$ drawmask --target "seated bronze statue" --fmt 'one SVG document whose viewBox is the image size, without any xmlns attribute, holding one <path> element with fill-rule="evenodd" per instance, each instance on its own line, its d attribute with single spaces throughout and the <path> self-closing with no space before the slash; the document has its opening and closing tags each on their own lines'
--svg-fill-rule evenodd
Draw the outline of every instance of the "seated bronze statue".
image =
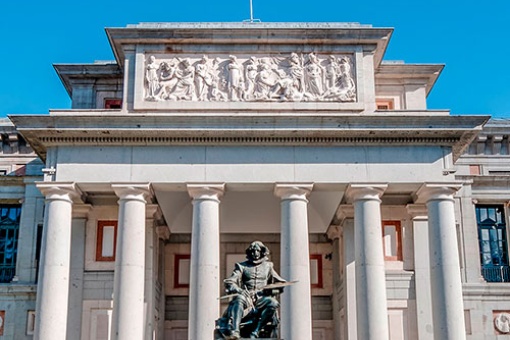
<svg viewBox="0 0 510 340">
<path fill-rule="evenodd" d="M 228 307 L 221 318 L 216 321 L 215 339 L 222 339 L 233 340 L 242 338 L 277 338 L 279 319 L 277 310 L 279 306 L 276 296 L 282 292 L 286 281 L 276 273 L 273 267 L 273 263 L 268 260 L 269 252 L 268 248 L 260 241 L 253 241 L 246 251 L 247 261 L 236 263 L 232 276 L 224 280 L 226 292 L 226 298 L 232 298 Z"/>
</svg>

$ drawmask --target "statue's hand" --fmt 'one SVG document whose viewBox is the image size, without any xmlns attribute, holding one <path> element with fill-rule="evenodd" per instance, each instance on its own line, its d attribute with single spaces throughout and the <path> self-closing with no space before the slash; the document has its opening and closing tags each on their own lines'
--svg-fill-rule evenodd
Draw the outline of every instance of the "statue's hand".
<svg viewBox="0 0 510 340">
<path fill-rule="evenodd" d="M 283 291 L 283 286 L 282 288 L 274 289 L 267 289 L 263 290 L 263 295 L 268 296 L 272 296 L 281 294 Z"/>
<path fill-rule="evenodd" d="M 232 285 L 226 288 L 226 292 L 229 294 L 242 294 L 243 292 L 243 290 L 236 286 Z"/>
</svg>

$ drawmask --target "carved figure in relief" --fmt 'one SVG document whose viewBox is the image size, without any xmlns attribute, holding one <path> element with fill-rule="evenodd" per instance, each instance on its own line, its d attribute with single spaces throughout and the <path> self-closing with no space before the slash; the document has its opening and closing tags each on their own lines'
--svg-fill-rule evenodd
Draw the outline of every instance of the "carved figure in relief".
<svg viewBox="0 0 510 340">
<path fill-rule="evenodd" d="M 243 68 L 241 64 L 237 60 L 237 56 L 229 55 L 229 63 L 227 64 L 228 76 L 228 87 L 229 91 L 230 99 L 234 101 L 242 100 L 244 99 L 243 78 Z"/>
<path fill-rule="evenodd" d="M 291 55 L 289 59 L 290 65 L 290 72 L 291 76 L 294 80 L 294 87 L 296 88 L 297 92 L 301 94 L 303 93 L 305 88 L 304 77 L 304 73 L 302 59 L 295 53 L 291 53 Z"/>
<path fill-rule="evenodd" d="M 149 100 L 154 101 L 158 100 L 159 82 L 158 71 L 159 67 L 156 61 L 155 56 L 150 56 L 149 61 L 146 68 L 146 74 L 145 78 L 147 83 L 147 89 L 148 87 L 146 99 Z"/>
<path fill-rule="evenodd" d="M 339 65 L 335 56 L 330 55 L 328 59 L 328 65 L 327 65 L 325 70 L 326 88 L 329 89 L 333 88 L 337 86 L 337 81 L 339 76 L 340 70 L 340 65 Z"/>
<path fill-rule="evenodd" d="M 334 86 L 329 87 L 326 91 L 323 96 L 324 100 L 335 101 L 339 101 L 346 102 L 355 100 L 355 85 L 354 80 L 351 75 L 349 60 L 346 58 L 341 58 L 338 65 L 338 69 L 339 73 L 334 83 Z"/>
<path fill-rule="evenodd" d="M 159 68 L 160 74 L 160 89 L 158 95 L 160 99 L 168 99 L 170 94 L 173 90 L 178 80 L 176 77 L 176 68 L 174 60 L 169 60 L 171 61 L 161 63 Z"/>
<path fill-rule="evenodd" d="M 306 90 L 305 97 L 310 100 L 320 100 L 323 94 L 323 69 L 317 57 L 313 52 L 308 55 L 308 63 L 305 69 L 305 78 Z"/>
<path fill-rule="evenodd" d="M 268 100 L 271 98 L 272 90 L 273 86 L 276 84 L 276 80 L 272 70 L 271 70 L 270 66 L 267 62 L 263 62 L 260 66 L 260 72 L 257 74 L 256 79 L 255 93 L 254 97 L 258 100 Z"/>
<path fill-rule="evenodd" d="M 221 318 L 216 321 L 216 328 L 215 339 L 239 339 L 243 337 L 257 338 L 262 337 L 277 337 L 277 329 L 279 322 L 277 311 L 279 304 L 275 297 L 283 292 L 283 288 L 268 288 L 275 283 L 283 285 L 289 284 L 274 270 L 273 263 L 268 260 L 269 250 L 262 242 L 254 240 L 246 250 L 247 260 L 236 264 L 232 275 L 224 281 L 227 297 L 232 298 L 228 307 Z"/>
<path fill-rule="evenodd" d="M 154 55 L 147 58 L 144 77 L 145 100 L 150 101 L 228 101 L 330 101 L 349 102 L 356 101 L 356 86 L 352 70 L 352 62 L 350 57 L 330 55 L 326 58 L 320 58 L 313 52 L 304 57 L 295 53 L 285 57 L 255 56 L 239 58 L 233 55 L 210 59 L 205 55 L 199 59 L 183 58 L 169 58 L 161 60 L 159 65 Z"/>
<path fill-rule="evenodd" d="M 194 93 L 194 80 L 195 70 L 191 63 L 189 58 L 185 58 L 180 62 L 181 69 L 176 71 L 176 77 L 178 80 L 174 88 L 173 92 L 169 95 L 169 99 L 174 100 L 192 100 Z"/>
<path fill-rule="evenodd" d="M 200 101 L 208 100 L 209 88 L 211 87 L 213 79 L 209 69 L 209 60 L 205 54 L 197 64 L 195 68 L 196 77 L 195 78 L 195 86 L 197 99 Z"/>
<path fill-rule="evenodd" d="M 246 79 L 245 83 L 246 87 L 245 94 L 245 98 L 246 100 L 250 100 L 254 98 L 255 87 L 256 83 L 256 79 L 258 72 L 258 62 L 257 58 L 252 56 L 246 63 L 245 70 L 245 79 Z"/>
</svg>

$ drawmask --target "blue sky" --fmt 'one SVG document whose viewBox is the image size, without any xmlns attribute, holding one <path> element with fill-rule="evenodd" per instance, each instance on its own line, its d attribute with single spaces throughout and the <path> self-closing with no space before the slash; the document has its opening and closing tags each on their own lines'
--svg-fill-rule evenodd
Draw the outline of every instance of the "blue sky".
<svg viewBox="0 0 510 340">
<path fill-rule="evenodd" d="M 453 114 L 490 114 L 496 117 L 510 117 L 510 0 L 481 1 L 439 0 L 418 1 L 388 0 L 384 1 L 366 0 L 351 1 L 329 0 L 302 1 L 278 0 L 253 0 L 255 17 L 265 22 L 357 22 L 378 27 L 393 27 L 395 30 L 384 60 L 403 60 L 408 63 L 434 63 L 447 64 L 445 69 L 428 98 L 429 109 L 450 109 Z M 86 0 L 79 1 L 61 0 L 34 0 L 16 1 L 0 0 L 0 117 L 10 114 L 46 114 L 50 108 L 70 108 L 70 101 L 53 68 L 52 63 L 90 63 L 96 60 L 112 60 L 113 56 L 104 31 L 104 27 L 121 27 L 138 22 L 238 22 L 249 17 L 249 0 L 140 1 Z"/>
</svg>

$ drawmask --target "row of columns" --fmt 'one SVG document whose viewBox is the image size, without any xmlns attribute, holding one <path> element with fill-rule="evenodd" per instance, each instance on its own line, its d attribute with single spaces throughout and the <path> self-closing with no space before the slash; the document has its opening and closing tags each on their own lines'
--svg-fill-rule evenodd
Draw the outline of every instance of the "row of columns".
<svg viewBox="0 0 510 340">
<path fill-rule="evenodd" d="M 220 316 L 219 303 L 217 297 L 220 290 L 219 209 L 220 199 L 224 190 L 224 185 L 188 185 L 188 190 L 193 201 L 192 241 L 191 250 L 190 305 L 189 316 L 188 339 L 193 340 L 211 339 L 215 324 L 215 320 Z M 281 275 L 285 278 L 299 281 L 283 294 L 281 303 L 282 307 L 281 333 L 283 339 L 308 340 L 312 338 L 311 313 L 308 225 L 307 206 L 308 202 L 307 197 L 312 189 L 312 184 L 306 185 L 281 184 L 275 186 L 275 195 L 281 198 Z"/>
<path fill-rule="evenodd" d="M 35 340 L 66 339 L 67 313 L 62 311 L 63 306 L 68 306 L 69 296 L 72 209 L 74 201 L 79 201 L 81 194 L 73 183 L 44 182 L 37 185 L 46 198 L 45 223 L 41 253 L 40 279 L 38 285 Z M 145 226 L 147 200 L 150 195 L 149 184 L 111 185 L 119 200 L 118 231 L 116 253 L 111 339 L 144 339 L 144 331 Z M 190 184 L 187 188 L 193 203 L 189 328 L 189 339 L 200 340 L 212 338 L 215 320 L 220 314 L 217 296 L 220 290 L 219 249 L 220 240 L 219 209 L 220 199 L 224 190 L 224 185 L 200 185 Z M 287 278 L 299 281 L 282 296 L 282 338 L 308 340 L 312 338 L 311 317 L 311 296 L 310 292 L 307 199 L 313 185 L 282 185 L 275 186 L 275 195 L 281 198 L 281 222 L 282 244 L 281 274 Z"/>
<path fill-rule="evenodd" d="M 60 183 L 44 182 L 37 185 L 46 198 L 45 217 L 42 240 L 40 272 L 37 295 L 35 339 L 43 340 L 56 339 L 66 339 L 69 296 L 71 244 L 71 229 L 73 210 L 73 201 L 79 201 L 81 194 L 73 183 Z M 144 321 L 145 309 L 144 305 L 145 255 L 145 243 L 146 203 L 150 193 L 148 184 L 144 185 L 111 185 L 119 199 L 119 229 L 117 242 L 114 281 L 114 294 L 111 339 L 143 339 L 145 330 Z"/>
<path fill-rule="evenodd" d="M 386 188 L 386 184 L 351 184 L 346 194 L 348 199 L 354 205 L 354 247 L 357 337 L 365 340 L 388 339 L 386 284 L 381 226 L 380 199 Z M 145 225 L 147 200 L 150 195 L 149 184 L 137 185 L 111 185 L 119 199 L 119 226 L 114 281 L 114 302 L 111 339 L 144 339 L 144 330 Z M 418 200 L 426 202 L 428 213 L 428 228 L 430 263 L 430 283 L 435 339 L 465 339 L 463 316 L 462 291 L 454 214 L 453 194 L 459 187 L 441 185 L 423 185 L 418 194 Z M 66 339 L 67 313 L 62 313 L 61 308 L 68 305 L 72 204 L 80 195 L 74 184 L 44 182 L 37 186 L 47 198 L 37 301 L 36 339 Z M 187 188 L 193 203 L 189 330 L 189 340 L 202 340 L 211 338 L 215 320 L 220 314 L 217 296 L 220 290 L 219 249 L 220 239 L 219 210 L 220 198 L 224 191 L 224 185 L 189 184 Z M 299 281 L 282 295 L 282 339 L 307 340 L 312 339 L 307 198 L 312 189 L 312 184 L 277 184 L 274 193 L 281 198 L 281 273 L 284 278 Z"/>
<path fill-rule="evenodd" d="M 465 339 L 465 332 L 462 288 L 455 221 L 453 196 L 460 187 L 459 185 L 448 185 L 442 184 L 424 184 L 417 193 L 416 202 L 426 205 L 409 205 L 408 210 L 413 219 L 414 230 L 415 274 L 418 320 L 418 339 Z M 360 185 L 351 184 L 346 194 L 349 202 L 353 204 L 354 212 L 344 211 L 344 217 L 353 214 L 354 224 L 345 219 L 343 225 L 344 283 L 344 320 L 347 325 L 346 329 L 337 329 L 337 334 L 342 333 L 344 339 L 384 340 L 389 338 L 385 271 L 380 206 L 380 198 L 387 186 L 383 184 Z M 348 241 L 354 239 L 354 249 Z M 357 298 L 353 302 L 353 292 Z"/>
</svg>

